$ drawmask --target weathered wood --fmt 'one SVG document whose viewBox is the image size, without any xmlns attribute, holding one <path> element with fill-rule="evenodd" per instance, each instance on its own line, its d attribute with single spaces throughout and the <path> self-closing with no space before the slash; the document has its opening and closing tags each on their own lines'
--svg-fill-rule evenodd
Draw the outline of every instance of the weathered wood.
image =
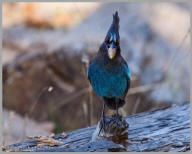
<svg viewBox="0 0 192 154">
<path fill-rule="evenodd" d="M 186 104 L 174 106 L 166 109 L 161 109 L 142 113 L 133 115 L 126 118 L 126 120 L 129 124 L 128 139 L 124 141 L 123 145 L 113 143 L 112 141 L 102 140 L 91 142 L 91 138 L 96 126 L 85 128 L 80 129 L 73 131 L 67 133 L 67 137 L 63 138 L 60 133 L 56 135 L 52 138 L 59 141 L 64 143 L 57 146 L 51 147 L 49 146 L 37 147 L 37 141 L 31 140 L 26 140 L 26 141 L 4 147 L 6 150 L 13 151 L 75 151 L 190 151 L 190 103 L 184 103 Z"/>
</svg>

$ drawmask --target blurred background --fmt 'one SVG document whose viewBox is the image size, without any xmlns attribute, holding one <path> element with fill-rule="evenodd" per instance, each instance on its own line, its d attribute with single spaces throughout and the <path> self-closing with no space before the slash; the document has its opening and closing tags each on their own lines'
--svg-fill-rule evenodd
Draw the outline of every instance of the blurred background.
<svg viewBox="0 0 192 154">
<path fill-rule="evenodd" d="M 185 3 L 130 3 L 54 3 L 10 2 L 8 3 L 3 3 L 3 15 L 2 24 L 3 34 L 2 38 L 3 50 L 2 54 L 3 74 L 3 144 L 5 145 L 24 140 L 26 136 L 47 135 L 76 129 L 93 125 L 97 123 L 100 117 L 102 108 L 102 100 L 92 91 L 86 78 L 86 74 L 87 66 L 92 57 L 96 54 L 100 45 L 103 41 L 109 27 L 112 21 L 112 14 L 117 10 L 119 11 L 120 21 L 120 31 L 122 55 L 126 60 L 132 73 L 132 83 L 126 99 L 126 105 L 120 109 L 120 114 L 124 116 L 155 109 L 169 107 L 177 104 L 181 105 L 189 101 L 190 91 L 190 10 L 189 4 Z M 107 110 L 106 114 L 113 114 L 113 111 Z"/>
</svg>

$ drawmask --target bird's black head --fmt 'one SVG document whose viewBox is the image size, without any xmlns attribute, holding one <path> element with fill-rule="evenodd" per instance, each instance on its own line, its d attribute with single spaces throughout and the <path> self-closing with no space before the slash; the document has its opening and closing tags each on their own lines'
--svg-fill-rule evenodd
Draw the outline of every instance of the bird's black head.
<svg viewBox="0 0 192 154">
<path fill-rule="evenodd" d="M 117 10 L 114 15 L 113 13 L 113 21 L 109 29 L 105 38 L 104 43 L 106 46 L 109 59 L 113 59 L 115 56 L 120 54 L 120 43 L 119 28 L 119 18 Z"/>
</svg>

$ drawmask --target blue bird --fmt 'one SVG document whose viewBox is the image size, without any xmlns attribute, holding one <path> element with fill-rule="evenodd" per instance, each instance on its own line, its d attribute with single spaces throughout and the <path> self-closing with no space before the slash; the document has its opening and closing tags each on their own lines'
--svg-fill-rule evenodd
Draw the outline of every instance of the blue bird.
<svg viewBox="0 0 192 154">
<path fill-rule="evenodd" d="M 131 79 L 130 71 L 126 62 L 124 59 L 121 55 L 120 43 L 119 28 L 119 18 L 117 10 L 113 16 L 113 21 L 108 31 L 103 43 L 102 43 L 96 56 L 90 63 L 87 72 L 87 77 L 93 89 L 99 97 L 103 98 L 104 101 L 103 106 L 101 118 L 101 122 L 103 129 L 105 126 L 105 114 L 104 116 L 105 105 L 111 109 L 116 110 L 116 119 L 119 119 L 118 108 L 123 106 L 125 103 L 125 98 L 129 88 L 130 88 L 130 77 Z"/>
</svg>

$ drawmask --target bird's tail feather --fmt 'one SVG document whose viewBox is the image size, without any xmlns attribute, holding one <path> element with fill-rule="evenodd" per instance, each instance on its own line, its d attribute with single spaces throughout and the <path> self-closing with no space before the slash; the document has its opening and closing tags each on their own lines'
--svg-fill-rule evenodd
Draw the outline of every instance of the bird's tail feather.
<svg viewBox="0 0 192 154">
<path fill-rule="evenodd" d="M 125 103 L 125 101 L 121 99 L 113 97 L 111 98 L 104 97 L 103 99 L 104 99 L 106 106 L 110 109 L 115 110 L 116 108 L 116 103 L 118 103 L 118 107 L 122 107 Z"/>
</svg>

